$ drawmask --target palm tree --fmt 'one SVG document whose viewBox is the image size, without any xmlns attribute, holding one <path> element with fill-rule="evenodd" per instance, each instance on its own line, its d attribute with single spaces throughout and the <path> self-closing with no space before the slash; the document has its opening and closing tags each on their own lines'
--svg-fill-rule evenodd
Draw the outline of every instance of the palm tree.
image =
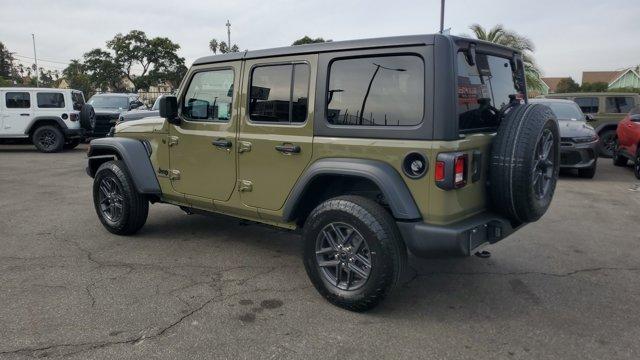
<svg viewBox="0 0 640 360">
<path fill-rule="evenodd" d="M 506 29 L 500 24 L 496 25 L 487 31 L 480 24 L 473 24 L 470 27 L 477 39 L 491 42 L 513 48 L 522 52 L 522 56 L 524 65 L 525 76 L 528 90 L 534 90 L 541 91 L 543 88 L 542 80 L 540 79 L 541 71 L 536 65 L 532 55 L 535 49 L 533 42 L 528 38 Z"/>
<path fill-rule="evenodd" d="M 218 41 L 216 39 L 212 39 L 211 41 L 210 39 L 209 46 L 210 50 L 215 54 L 217 53 L 218 49 Z"/>
</svg>

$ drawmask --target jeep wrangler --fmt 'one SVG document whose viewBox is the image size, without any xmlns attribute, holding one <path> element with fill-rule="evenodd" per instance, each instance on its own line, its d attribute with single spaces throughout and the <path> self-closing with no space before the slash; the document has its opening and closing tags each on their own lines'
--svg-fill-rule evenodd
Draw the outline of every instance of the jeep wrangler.
<svg viewBox="0 0 640 360">
<path fill-rule="evenodd" d="M 86 132 L 90 130 L 95 115 L 92 105 L 85 104 L 83 92 L 77 90 L 67 89 L 37 88 L 0 88 L 0 140 L 29 139 L 41 152 L 50 153 L 73 149 L 82 141 Z"/>
<path fill-rule="evenodd" d="M 546 212 L 554 193 L 559 167 L 559 125 L 547 105 L 528 104 L 521 53 L 512 49 L 480 41 L 437 34 L 325 43 L 211 56 L 196 60 L 184 79 L 176 96 L 165 96 L 160 103 L 160 116 L 117 124 L 114 137 L 93 140 L 88 151 L 88 174 L 94 178 L 93 199 L 98 217 L 109 232 L 125 236 L 137 232 L 146 221 L 150 201 L 175 204 L 187 212 L 217 213 L 302 232 L 303 262 L 311 281 L 321 295 L 337 306 L 360 312 L 376 306 L 398 283 L 406 263 L 408 251 L 419 257 L 446 254 L 471 255 L 484 245 L 496 243 L 526 224 L 537 220 Z"/>
</svg>

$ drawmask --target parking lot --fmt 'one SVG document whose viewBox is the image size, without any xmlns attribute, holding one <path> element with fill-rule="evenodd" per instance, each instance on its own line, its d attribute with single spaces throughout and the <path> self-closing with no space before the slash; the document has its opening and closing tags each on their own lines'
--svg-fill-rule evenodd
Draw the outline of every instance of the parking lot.
<svg viewBox="0 0 640 360">
<path fill-rule="evenodd" d="M 91 180 L 84 172 L 86 147 L 58 154 L 41 154 L 29 145 L 12 145 L 0 149 L 0 358 L 63 357 L 74 359 L 111 358 L 127 359 L 172 358 L 206 359 L 211 358 L 369 358 L 640 359 L 640 234 L 639 230 L 640 188 L 630 169 L 614 168 L 609 159 L 601 159 L 595 179 L 589 181 L 568 175 L 561 177 L 551 209 L 542 220 L 523 229 L 508 239 L 490 248 L 492 258 L 413 259 L 408 281 L 376 310 L 359 315 L 332 306 L 320 297 L 307 279 L 300 257 L 301 245 L 296 234 L 222 217 L 187 216 L 175 206 L 152 205 L 147 224 L 136 237 L 118 237 L 107 232 L 96 217 L 91 198 Z"/>
</svg>

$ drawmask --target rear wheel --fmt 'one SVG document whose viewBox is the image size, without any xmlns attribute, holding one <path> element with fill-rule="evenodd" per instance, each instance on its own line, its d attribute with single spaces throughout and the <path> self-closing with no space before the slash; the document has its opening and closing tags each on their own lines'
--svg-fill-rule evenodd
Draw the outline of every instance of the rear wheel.
<svg viewBox="0 0 640 360">
<path fill-rule="evenodd" d="M 613 157 L 615 152 L 617 148 L 618 142 L 617 134 L 615 129 L 610 129 L 612 130 L 608 130 L 602 131 L 599 135 L 600 139 L 599 150 L 601 156 L 609 158 Z"/>
<path fill-rule="evenodd" d="M 148 214 L 148 200 L 143 195 L 138 193 L 133 183 L 123 162 L 119 161 L 108 161 L 99 167 L 94 178 L 93 191 L 94 206 L 99 219 L 107 230 L 118 235 L 129 235 L 135 233 L 145 224 Z"/>
<path fill-rule="evenodd" d="M 321 295 L 335 305 L 353 311 L 365 311 L 374 307 L 387 296 L 400 279 L 406 260 L 406 251 L 393 217 L 377 203 L 364 197 L 354 196 L 341 196 L 324 202 L 314 209 L 305 222 L 303 237 L 304 243 L 304 266 L 311 281 Z"/>
<path fill-rule="evenodd" d="M 64 145 L 64 136 L 58 127 L 51 125 L 46 125 L 37 128 L 32 135 L 32 139 L 34 144 L 38 150 L 45 153 L 49 153 L 58 152 L 62 150 Z"/>
</svg>

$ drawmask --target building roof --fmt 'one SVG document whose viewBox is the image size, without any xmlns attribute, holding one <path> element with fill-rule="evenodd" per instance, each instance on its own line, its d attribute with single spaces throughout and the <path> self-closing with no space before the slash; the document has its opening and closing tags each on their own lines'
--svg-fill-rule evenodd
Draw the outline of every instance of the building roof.
<svg viewBox="0 0 640 360">
<path fill-rule="evenodd" d="M 549 87 L 549 91 L 551 92 L 555 92 L 557 88 L 558 83 L 563 79 L 568 79 L 568 77 L 542 77 L 541 80 Z"/>
<path fill-rule="evenodd" d="M 629 69 L 623 69 L 625 70 L 607 71 L 583 71 L 582 80 L 582 84 L 589 83 L 603 82 L 609 84 L 613 81 L 619 77 Z"/>
</svg>

